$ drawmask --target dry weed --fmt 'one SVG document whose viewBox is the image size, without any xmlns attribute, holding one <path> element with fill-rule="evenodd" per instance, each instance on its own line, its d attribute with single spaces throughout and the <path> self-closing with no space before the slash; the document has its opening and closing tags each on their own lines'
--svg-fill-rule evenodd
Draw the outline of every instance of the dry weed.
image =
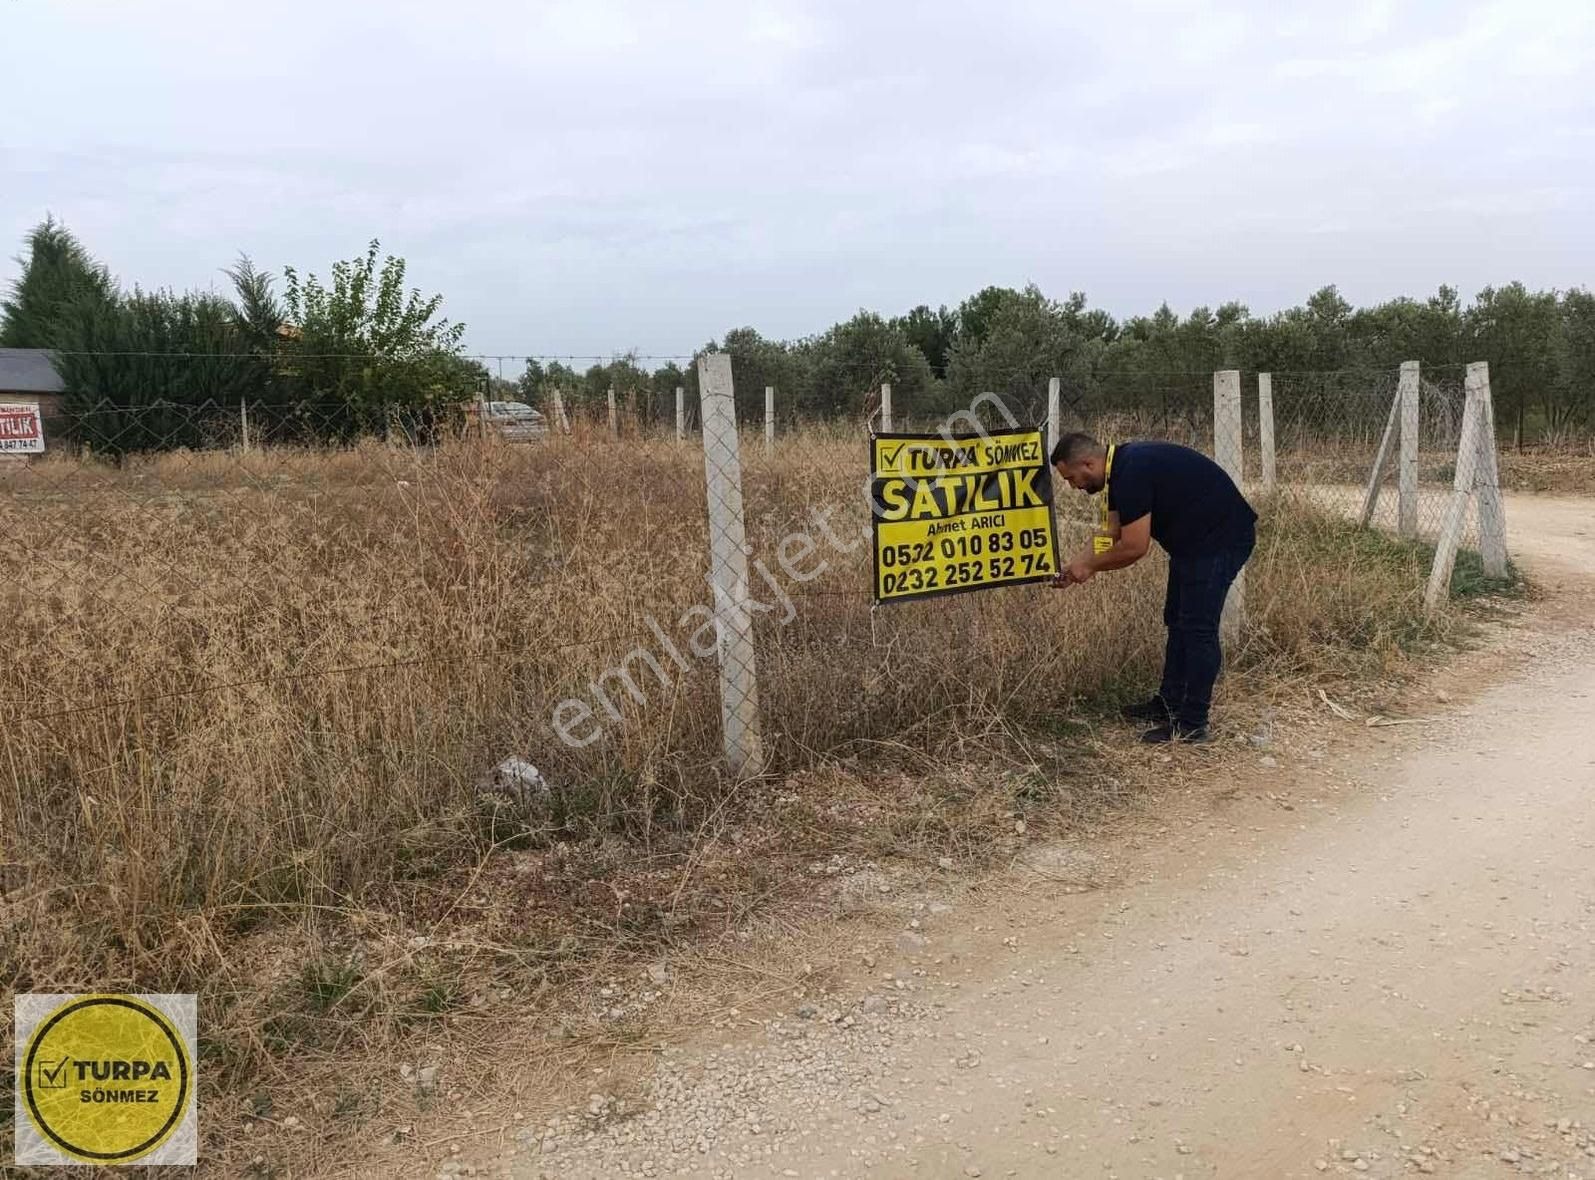
<svg viewBox="0 0 1595 1180">
<path fill-rule="evenodd" d="M 1162 648 L 1160 562 L 1063 593 L 1036 586 L 871 610 L 867 547 L 841 552 L 814 525 L 817 509 L 844 543 L 862 532 L 863 441 L 833 430 L 789 436 L 772 457 L 750 439 L 746 475 L 750 544 L 771 570 L 794 528 L 813 535 L 827 568 L 802 585 L 785 581 L 796 616 L 757 622 L 763 715 L 782 788 L 729 791 L 714 769 L 719 717 L 712 664 L 689 656 L 683 671 L 665 657 L 650 619 L 686 651 L 680 620 L 708 601 L 702 451 L 654 439 L 611 441 L 586 429 L 528 448 L 458 442 L 429 452 L 367 443 L 341 451 L 184 452 L 112 463 L 57 457 L 0 472 L 12 533 L 0 569 L 12 640 L 0 665 L 6 714 L 0 800 L 0 974 L 14 990 L 199 991 L 209 1094 L 236 1104 L 264 1079 L 400 1040 L 416 1027 L 491 1018 L 503 1002 L 534 1010 L 556 988 L 696 931 L 730 929 L 816 855 L 961 855 L 1017 813 L 1066 817 L 1115 797 L 1110 777 L 1080 772 L 1106 706 L 1146 688 Z M 1447 626 L 1421 616 L 1423 552 L 1282 507 L 1266 513 L 1247 591 L 1254 628 L 1236 659 L 1228 692 L 1389 666 Z M 641 644 L 668 670 L 664 685 L 641 669 L 642 700 L 612 690 L 619 717 L 592 746 L 573 750 L 554 738 L 549 715 L 561 697 L 592 699 L 595 679 Z M 554 788 L 536 807 L 513 806 L 478 789 L 488 768 L 512 751 L 534 760 Z M 1086 501 L 1065 504 L 1064 543 L 1079 543 L 1090 526 Z"/>
</svg>

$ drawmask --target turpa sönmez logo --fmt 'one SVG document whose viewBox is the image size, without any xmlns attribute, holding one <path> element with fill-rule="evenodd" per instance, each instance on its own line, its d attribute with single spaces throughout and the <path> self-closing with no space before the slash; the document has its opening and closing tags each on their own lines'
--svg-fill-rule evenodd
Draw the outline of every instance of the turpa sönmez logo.
<svg viewBox="0 0 1595 1180">
<path fill-rule="evenodd" d="M 195 1050 L 195 996 L 111 994 L 79 995 L 22 994 L 15 997 L 16 1059 L 16 1164 L 194 1164 L 197 1157 Z"/>
</svg>

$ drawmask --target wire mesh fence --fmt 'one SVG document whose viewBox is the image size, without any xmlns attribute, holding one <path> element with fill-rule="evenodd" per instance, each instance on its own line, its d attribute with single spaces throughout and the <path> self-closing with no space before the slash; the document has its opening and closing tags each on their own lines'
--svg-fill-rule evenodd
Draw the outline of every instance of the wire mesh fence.
<svg viewBox="0 0 1595 1180">
<path fill-rule="evenodd" d="M 1036 586 L 877 608 L 871 572 L 868 411 L 839 421 L 785 415 L 776 389 L 766 419 L 740 422 L 734 451 L 702 440 L 703 407 L 663 397 L 543 406 L 544 432 L 527 437 L 463 409 L 351 417 L 328 403 L 92 406 L 54 415 L 46 453 L 0 461 L 0 498 L 12 526 L 0 560 L 0 591 L 15 637 L 0 663 L 8 776 L 5 861 L 32 863 L 31 847 L 56 850 L 87 874 L 123 855 L 72 799 L 142 809 L 153 796 L 169 801 L 151 849 L 184 847 L 176 832 L 201 829 L 223 788 L 238 832 L 223 864 L 196 849 L 175 882 L 287 880 L 309 892 L 350 877 L 327 862 L 342 830 L 422 830 L 442 812 L 472 813 L 505 754 L 528 754 L 550 782 L 583 786 L 542 798 L 539 824 L 634 823 L 690 806 L 693 786 L 717 760 L 729 724 L 721 664 L 742 649 L 766 767 L 793 767 L 855 742 L 937 742 L 1065 715 L 1081 697 L 1144 678 L 1158 661 L 1161 572 L 1155 559 L 1119 576 L 1113 595 Z M 1423 373 L 1406 435 L 1400 373 L 1272 374 L 1274 485 L 1265 489 L 1257 377 L 1216 415 L 1212 376 L 1135 377 L 1074 399 L 1060 381 L 1056 423 L 1113 442 L 1161 436 L 1208 451 L 1229 436 L 1244 454 L 1243 487 L 1277 524 L 1255 562 L 1265 573 L 1246 643 L 1283 648 L 1292 643 L 1285 591 L 1267 581 L 1281 539 L 1367 520 L 1378 533 L 1431 543 L 1446 527 L 1465 415 L 1461 372 Z M 898 401 L 894 425 L 955 431 L 1051 424 L 1054 406 L 1046 384 L 935 415 Z M 1093 499 L 1051 482 L 1063 556 L 1087 544 L 1097 514 Z"/>
<path fill-rule="evenodd" d="M 749 422 L 742 434 L 749 553 L 782 606 L 759 613 L 757 629 L 761 702 L 788 754 L 823 748 L 828 740 L 902 734 L 937 716 L 1021 719 L 1060 708 L 1056 680 L 1079 684 L 1079 645 L 1114 629 L 1112 618 L 1088 617 L 1100 600 L 1068 599 L 1033 589 L 883 609 L 872 607 L 868 494 L 863 485 L 869 424 L 831 422 L 766 431 Z M 1107 443 L 1157 437 L 1216 454 L 1263 512 L 1265 539 L 1257 563 L 1265 569 L 1296 542 L 1312 538 L 1313 552 L 1276 563 L 1298 573 L 1332 551 L 1340 562 L 1384 561 L 1352 539 L 1357 530 L 1405 547 L 1403 594 L 1421 597 L 1435 546 L 1459 502 L 1464 514 L 1455 542 L 1465 550 L 1479 547 L 1479 531 L 1470 496 L 1458 502 L 1453 485 L 1465 428 L 1463 374 L 1459 368 L 1412 375 L 1410 397 L 1401 371 L 1245 374 L 1220 398 L 1212 374 L 1126 378 L 1071 397 L 1067 381 L 982 397 L 952 415 L 918 413 L 898 397 L 892 425 L 928 431 L 1048 425 L 1050 446 L 1059 431 L 1082 430 Z M 1055 483 L 1054 496 L 1064 554 L 1085 543 L 1096 520 L 1095 502 Z M 803 552 L 822 531 L 830 546 L 819 566 L 778 586 L 784 545 Z M 1156 651 L 1143 647 L 1125 661 L 1130 672 L 1156 660 Z M 1141 569 L 1135 593 L 1156 597 L 1156 574 Z M 1251 638 L 1268 643 L 1267 627 L 1258 627 Z M 1318 577 L 1344 577 L 1343 565 Z"/>
<path fill-rule="evenodd" d="M 699 406 L 683 404 L 679 421 L 667 395 L 622 395 L 613 405 L 572 402 L 544 407 L 543 421 L 553 423 L 543 447 L 506 447 L 493 428 L 466 413 L 430 411 L 355 417 L 329 404 L 91 406 L 53 419 L 57 444 L 47 455 L 0 468 L 0 489 L 17 505 L 48 504 L 48 511 L 17 514 L 25 531 L 9 551 L 7 581 L 35 612 L 52 600 L 39 587 L 74 588 L 84 606 L 126 610 L 114 597 L 131 586 L 149 594 L 141 609 L 163 611 L 179 600 L 189 610 L 287 598 L 284 568 L 261 557 L 229 569 L 221 547 L 203 575 L 179 566 L 157 541 L 207 528 L 230 545 L 269 526 L 325 550 L 331 531 L 373 521 L 451 519 L 476 496 L 481 512 L 507 511 L 518 523 L 536 522 L 542 534 L 516 545 L 517 556 L 535 568 L 515 571 L 521 591 L 624 604 L 620 631 L 633 631 L 653 604 L 664 535 L 634 529 L 667 504 L 671 552 L 701 563 L 708 522 L 701 442 Z M 1395 532 L 1411 512 L 1418 537 L 1431 539 L 1444 519 L 1462 423 L 1461 371 L 1424 372 L 1416 398 L 1416 508 L 1402 506 L 1403 412 L 1397 372 L 1272 374 L 1275 493 L 1341 516 Z M 823 545 L 823 569 L 785 575 L 790 596 L 871 604 L 865 538 L 869 514 L 861 489 L 868 423 L 782 418 L 777 390 L 769 422 L 743 422 L 740 447 L 750 557 L 773 572 L 810 540 Z M 955 415 L 923 415 L 899 403 L 897 425 L 930 428 L 1053 424 L 1113 441 L 1142 437 L 1170 439 L 1207 451 L 1230 424 L 1215 421 L 1210 379 L 1179 375 L 1100 383 L 1089 399 L 1063 384 L 1054 404 L 1045 387 L 980 399 Z M 1246 375 L 1242 403 L 1246 491 L 1263 493 L 1256 378 Z M 587 552 L 649 572 L 647 584 L 602 587 Z M 432 554 L 416 543 L 386 567 L 425 587 Z M 1059 488 L 1058 509 L 1067 531 L 1090 524 L 1090 502 Z M 91 524 L 122 523 L 116 548 L 81 544 Z M 454 614 L 469 619 L 493 604 L 464 590 Z M 584 509 L 569 535 L 558 506 L 567 500 Z M 66 623 L 60 613 L 38 621 L 52 635 Z M 636 543 L 628 549 L 605 534 L 612 525 Z M 156 522 L 172 528 L 151 538 L 138 532 Z M 44 701 L 79 699 L 78 685 Z M 585 645 L 580 626 L 563 640 Z M 692 605 L 679 596 L 658 609 Z"/>
<path fill-rule="evenodd" d="M 1464 392 L 1460 367 L 1404 376 L 1399 370 L 1272 374 L 1273 439 L 1277 478 L 1271 493 L 1338 518 L 1354 520 L 1388 535 L 1432 544 L 1438 536 L 1450 501 L 1463 422 Z M 1470 523 L 1463 544 L 1477 548 L 1477 528 Z M 1248 446 L 1261 433 L 1248 427 Z"/>
</svg>

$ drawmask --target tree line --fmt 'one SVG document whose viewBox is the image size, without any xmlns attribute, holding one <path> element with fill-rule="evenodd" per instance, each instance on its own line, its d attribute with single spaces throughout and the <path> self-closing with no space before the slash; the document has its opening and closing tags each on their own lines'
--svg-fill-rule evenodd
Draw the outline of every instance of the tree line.
<svg viewBox="0 0 1595 1180">
<path fill-rule="evenodd" d="M 816 418 L 868 416 L 883 381 L 915 416 L 943 415 L 990 391 L 1033 407 L 1052 376 L 1060 378 L 1067 405 L 1083 414 L 1171 399 L 1197 405 L 1210 394 L 1211 371 L 1225 367 L 1280 374 L 1389 369 L 1416 359 L 1429 371 L 1488 360 L 1499 426 L 1519 440 L 1558 439 L 1595 430 L 1595 295 L 1584 289 L 1534 291 L 1517 282 L 1482 290 L 1466 305 L 1454 288 L 1355 309 L 1330 285 L 1294 308 L 1259 316 L 1235 301 L 1178 315 L 1165 304 L 1149 315 L 1118 319 L 1077 293 L 1055 300 L 1036 288 L 987 287 L 953 307 L 922 305 L 892 318 L 864 310 L 814 336 L 781 341 L 744 326 L 703 347 L 731 354 L 740 413 L 753 421 L 762 417 L 764 387 L 776 386 L 783 415 Z M 575 408 L 604 406 L 610 388 L 648 422 L 671 422 L 677 385 L 697 397 L 695 365 L 644 368 L 633 353 L 578 371 L 556 361 L 529 360 L 517 381 L 502 381 L 461 351 L 464 327 L 440 316 L 442 299 L 405 288 L 405 262 L 372 243 L 362 256 L 332 264 L 327 282 L 285 266 L 278 278 L 244 257 L 226 271 L 232 294 L 127 290 L 59 223 L 48 218 L 28 235 L 19 277 L 0 307 L 0 346 L 53 348 L 67 392 L 67 413 L 97 437 L 117 437 L 127 448 L 191 443 L 195 416 L 180 407 L 246 402 L 300 423 L 304 433 L 337 440 L 401 424 L 424 435 L 482 393 L 547 405 L 556 390 Z M 102 420 L 128 408 L 146 412 Z"/>
<path fill-rule="evenodd" d="M 1521 440 L 1561 439 L 1595 430 L 1595 296 L 1586 290 L 1533 291 L 1515 282 L 1482 290 L 1467 305 L 1450 286 L 1425 299 L 1397 298 L 1371 307 L 1353 308 L 1332 285 L 1315 292 L 1300 306 L 1259 317 L 1236 301 L 1179 315 L 1165 304 L 1150 315 L 1118 320 L 1077 293 L 1056 301 L 1037 288 L 986 287 L 953 308 L 921 306 L 894 318 L 866 310 L 816 336 L 789 341 L 766 338 L 752 327 L 737 328 L 703 348 L 731 353 L 740 417 L 761 420 L 765 386 L 777 387 L 784 414 L 809 417 L 866 416 L 883 381 L 892 383 L 895 403 L 919 416 L 939 416 L 968 405 L 981 392 L 995 392 L 1018 406 L 1035 407 L 1051 377 L 1060 377 L 1065 403 L 1079 414 L 1143 406 L 1156 399 L 1198 405 L 1211 396 L 1211 373 L 1219 368 L 1292 374 L 1393 370 L 1403 361 L 1418 359 L 1429 373 L 1488 360 L 1499 429 Z M 673 390 L 678 384 L 697 396 L 695 367 L 670 365 L 647 373 L 630 356 L 580 372 L 530 361 L 518 385 L 523 399 L 546 402 L 557 387 L 567 399 L 601 404 L 610 388 L 638 399 L 644 412 L 662 422 L 673 416 Z"/>
</svg>

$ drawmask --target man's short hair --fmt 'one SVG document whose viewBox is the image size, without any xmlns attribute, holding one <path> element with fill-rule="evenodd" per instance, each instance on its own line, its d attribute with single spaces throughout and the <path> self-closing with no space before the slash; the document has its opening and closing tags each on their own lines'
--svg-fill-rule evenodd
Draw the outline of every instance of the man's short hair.
<svg viewBox="0 0 1595 1180">
<path fill-rule="evenodd" d="M 1081 432 L 1071 432 L 1063 435 L 1053 449 L 1050 459 L 1052 466 L 1060 464 L 1071 465 L 1086 457 L 1104 451 L 1102 444 L 1091 435 Z"/>
</svg>

